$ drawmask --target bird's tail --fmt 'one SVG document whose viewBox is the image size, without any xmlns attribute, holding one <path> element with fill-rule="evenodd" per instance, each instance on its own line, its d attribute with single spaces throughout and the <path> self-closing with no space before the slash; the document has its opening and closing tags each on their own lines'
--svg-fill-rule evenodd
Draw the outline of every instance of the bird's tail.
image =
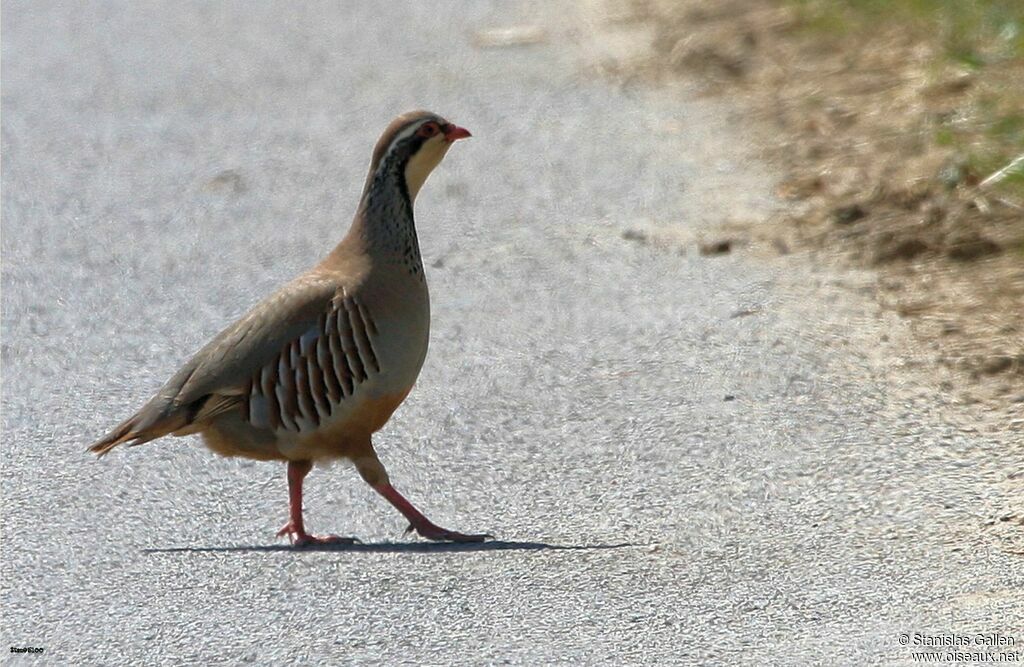
<svg viewBox="0 0 1024 667">
<path fill-rule="evenodd" d="M 186 404 L 181 404 L 177 399 L 183 387 L 196 371 L 196 360 L 194 359 L 179 370 L 144 406 L 133 415 L 118 425 L 103 437 L 88 447 L 88 451 L 103 456 L 119 445 L 125 443 L 129 446 L 136 446 L 170 434 L 183 435 L 190 431 L 186 429 L 200 414 L 201 409 L 208 403 L 211 396 L 205 395 Z"/>
<path fill-rule="evenodd" d="M 101 457 L 119 445 L 125 443 L 129 446 L 136 446 L 169 434 L 184 426 L 184 420 L 180 418 L 160 419 L 155 421 L 146 415 L 147 410 L 143 409 L 117 426 L 104 436 L 88 447 L 88 451 L 92 452 Z"/>
</svg>

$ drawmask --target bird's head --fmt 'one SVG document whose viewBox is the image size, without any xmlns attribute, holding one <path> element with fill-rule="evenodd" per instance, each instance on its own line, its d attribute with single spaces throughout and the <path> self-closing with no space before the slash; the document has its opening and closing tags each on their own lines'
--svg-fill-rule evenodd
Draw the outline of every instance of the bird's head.
<svg viewBox="0 0 1024 667">
<path fill-rule="evenodd" d="M 470 132 L 433 113 L 425 111 L 413 111 L 400 116 L 391 122 L 378 141 L 374 150 L 367 182 L 368 189 L 379 172 L 395 170 L 404 180 L 410 199 L 414 199 L 430 173 L 441 161 L 450 147 L 456 140 L 471 137 Z"/>
</svg>

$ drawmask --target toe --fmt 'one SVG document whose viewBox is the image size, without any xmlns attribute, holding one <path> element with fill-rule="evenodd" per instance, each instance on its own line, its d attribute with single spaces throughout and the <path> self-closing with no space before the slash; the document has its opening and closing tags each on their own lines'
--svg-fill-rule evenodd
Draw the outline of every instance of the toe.
<svg viewBox="0 0 1024 667">
<path fill-rule="evenodd" d="M 296 547 L 301 547 L 323 545 L 351 545 L 359 542 L 358 538 L 350 537 L 344 537 L 333 535 L 322 536 L 306 534 L 297 535 L 293 542 Z"/>
</svg>

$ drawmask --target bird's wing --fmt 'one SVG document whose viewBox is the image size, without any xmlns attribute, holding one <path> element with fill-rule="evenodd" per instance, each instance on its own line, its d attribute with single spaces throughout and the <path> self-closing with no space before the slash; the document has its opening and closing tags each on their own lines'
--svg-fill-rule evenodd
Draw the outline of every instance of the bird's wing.
<svg viewBox="0 0 1024 667">
<path fill-rule="evenodd" d="M 280 353 L 282 349 L 314 326 L 321 315 L 331 309 L 335 296 L 345 288 L 336 281 L 321 277 L 307 275 L 289 283 L 260 303 L 203 347 L 179 372 L 182 382 L 169 382 L 165 388 L 175 390 L 173 402 L 176 406 L 187 405 L 214 392 L 239 393 L 252 375 Z"/>
<path fill-rule="evenodd" d="M 242 417 L 254 426 L 276 430 L 303 431 L 316 429 L 339 409 L 360 383 L 381 370 L 374 344 L 377 327 L 368 309 L 352 291 L 342 288 L 333 298 L 328 308 L 320 312 L 311 326 L 285 343 L 274 356 L 251 375 L 236 403 L 243 405 Z M 211 414 L 216 414 L 221 406 L 211 406 Z M 226 408 L 232 407 L 229 399 L 224 401 Z"/>
<path fill-rule="evenodd" d="M 326 323 L 340 309 L 345 310 L 345 302 L 355 303 L 346 296 L 346 281 L 335 275 L 311 273 L 292 281 L 260 303 L 198 351 L 158 392 L 142 409 L 89 448 L 102 454 L 123 442 L 139 444 L 172 432 L 188 432 L 191 425 L 208 419 L 247 402 L 254 380 L 265 376 L 270 368 L 280 369 L 275 380 L 286 387 L 298 387 L 293 381 L 299 373 L 292 350 L 306 350 L 322 337 L 330 348 L 331 337 L 327 334 Z M 355 345 L 355 333 L 349 330 L 346 345 Z M 341 349 L 342 332 L 338 331 L 335 343 Z M 288 368 L 292 371 L 289 384 Z"/>
</svg>

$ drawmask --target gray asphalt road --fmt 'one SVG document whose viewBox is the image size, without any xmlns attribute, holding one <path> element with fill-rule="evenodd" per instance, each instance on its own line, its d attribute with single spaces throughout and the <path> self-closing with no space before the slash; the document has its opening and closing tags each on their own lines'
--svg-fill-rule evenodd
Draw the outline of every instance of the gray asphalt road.
<svg viewBox="0 0 1024 667">
<path fill-rule="evenodd" d="M 797 261 L 774 265 L 739 252 L 715 259 L 622 237 L 626 229 L 691 239 L 723 220 L 769 210 L 773 175 L 744 152 L 744 119 L 675 91 L 615 87 L 592 73 L 571 7 L 466 1 L 457 3 L 352 3 L 291 7 L 246 3 L 5 3 L 3 21 L 3 645 L 43 647 L 43 655 L 10 654 L 10 660 L 54 664 L 586 663 L 862 664 L 913 660 L 898 636 L 1005 634 L 1024 652 L 1024 560 L 1003 547 L 1008 513 L 1020 500 L 1022 456 L 995 436 L 965 433 L 943 425 L 939 399 L 897 391 L 884 372 L 886 353 L 912 354 L 896 329 L 884 345 L 872 308 Z M 431 546 L 402 535 L 403 521 L 344 465 L 313 472 L 307 489 L 308 524 L 315 530 L 357 535 L 366 545 L 341 551 L 293 551 L 272 537 L 287 513 L 283 467 L 215 458 L 192 439 L 162 441 L 96 461 L 82 451 L 87 442 L 138 406 L 188 354 L 268 291 L 314 262 L 344 235 L 374 139 L 393 114 L 415 106 L 436 110 L 474 131 L 474 140 L 457 145 L 420 195 L 417 216 L 435 311 L 430 354 L 417 388 L 377 442 L 394 481 L 436 521 L 461 531 L 491 531 L 499 541 L 481 546 Z M 547 40 L 527 47 L 480 49 L 472 43 L 474 30 L 527 22 L 547 26 Z"/>
</svg>

